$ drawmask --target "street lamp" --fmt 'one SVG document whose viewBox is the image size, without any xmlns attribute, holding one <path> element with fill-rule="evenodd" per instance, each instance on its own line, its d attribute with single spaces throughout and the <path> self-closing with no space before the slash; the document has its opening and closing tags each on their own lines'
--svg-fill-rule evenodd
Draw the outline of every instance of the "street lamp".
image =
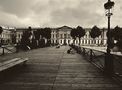
<svg viewBox="0 0 122 90">
<path fill-rule="evenodd" d="M 113 1 L 109 0 L 107 0 L 109 1 L 105 3 L 104 6 L 106 13 L 105 15 L 108 17 L 108 25 L 107 38 L 107 48 L 106 53 L 107 51 L 105 58 L 105 73 L 109 75 L 112 75 L 113 73 L 113 59 L 111 53 L 110 55 L 111 50 L 110 50 L 112 42 L 112 38 L 110 32 L 111 28 L 110 30 L 110 19 L 113 14 L 112 12 L 111 12 L 113 7 L 115 3 Z"/>
</svg>

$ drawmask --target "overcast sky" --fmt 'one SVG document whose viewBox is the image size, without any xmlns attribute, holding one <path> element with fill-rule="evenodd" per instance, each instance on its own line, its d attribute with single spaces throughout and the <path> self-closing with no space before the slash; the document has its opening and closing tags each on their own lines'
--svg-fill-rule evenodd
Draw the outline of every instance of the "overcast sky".
<svg viewBox="0 0 122 90">
<path fill-rule="evenodd" d="M 99 26 L 100 27 L 107 27 L 107 19 L 105 16 L 104 3 L 108 1 L 106 0 L 0 0 L 0 25 L 8 26 L 21 27 L 26 27 L 30 26 L 35 27 L 41 26 L 39 27 L 56 27 L 65 25 L 73 27 L 75 27 L 79 25 L 83 27 L 92 27 L 95 25 Z M 113 12 L 114 14 L 111 19 L 111 26 L 113 27 L 117 25 L 122 26 L 122 0 L 114 0 L 115 4 L 115 6 Z"/>
</svg>

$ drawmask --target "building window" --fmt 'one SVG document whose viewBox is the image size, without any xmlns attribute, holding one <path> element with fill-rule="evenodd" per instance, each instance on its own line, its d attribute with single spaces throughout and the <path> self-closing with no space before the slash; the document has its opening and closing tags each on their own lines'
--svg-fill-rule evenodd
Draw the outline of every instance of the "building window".
<svg viewBox="0 0 122 90">
<path fill-rule="evenodd" d="M 90 44 L 90 40 L 88 40 L 88 44 Z"/>
<path fill-rule="evenodd" d="M 60 38 L 63 38 L 63 36 L 64 35 L 60 34 Z"/>
<path fill-rule="evenodd" d="M 52 40 L 53 42 L 54 45 L 54 40 Z"/>
<path fill-rule="evenodd" d="M 64 34 L 64 38 L 66 38 L 66 34 Z"/>
<path fill-rule="evenodd" d="M 68 38 L 70 38 L 70 34 L 68 34 Z"/>
<path fill-rule="evenodd" d="M 56 38 L 58 38 L 58 34 L 56 34 Z"/>
<path fill-rule="evenodd" d="M 82 40 L 82 44 L 84 44 L 84 40 Z"/>
<path fill-rule="evenodd" d="M 70 44 L 70 40 L 68 40 L 68 44 Z"/>
<path fill-rule="evenodd" d="M 98 43 L 96 44 L 99 44 L 100 43 L 98 39 Z"/>
<path fill-rule="evenodd" d="M 94 44 L 96 44 L 96 40 L 94 40 Z"/>
<path fill-rule="evenodd" d="M 62 45 L 62 41 L 61 39 L 61 43 Z"/>
</svg>

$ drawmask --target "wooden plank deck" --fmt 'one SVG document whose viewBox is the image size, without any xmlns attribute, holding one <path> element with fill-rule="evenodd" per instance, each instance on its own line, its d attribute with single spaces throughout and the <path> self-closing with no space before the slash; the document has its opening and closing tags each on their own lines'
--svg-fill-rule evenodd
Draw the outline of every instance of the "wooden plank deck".
<svg viewBox="0 0 122 90">
<path fill-rule="evenodd" d="M 0 88 L 0 90 L 122 90 L 122 87 L 115 82 L 115 81 L 110 78 L 103 76 L 103 74 L 99 71 L 100 70 L 84 59 L 81 55 L 75 54 L 67 54 L 66 52 L 69 47 L 62 46 L 62 47 L 57 49 L 53 47 L 49 48 L 43 48 L 23 53 L 21 55 L 18 56 L 20 57 L 22 55 L 23 58 L 28 56 L 29 60 L 27 63 L 27 66 L 22 68 L 23 67 L 19 66 L 15 68 L 12 69 L 14 70 L 8 70 L 7 72 L 3 72 L 2 75 L 5 77 L 1 79 Z"/>
</svg>

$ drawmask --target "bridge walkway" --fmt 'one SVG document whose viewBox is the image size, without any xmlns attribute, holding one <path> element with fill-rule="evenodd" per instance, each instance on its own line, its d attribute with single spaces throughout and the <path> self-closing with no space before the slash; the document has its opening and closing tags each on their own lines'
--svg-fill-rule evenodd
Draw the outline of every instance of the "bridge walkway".
<svg viewBox="0 0 122 90">
<path fill-rule="evenodd" d="M 11 58 L 23 57 L 28 57 L 29 59 L 26 66 L 24 67 L 21 65 L 19 65 L 15 67 L 0 73 L 0 90 L 122 90 L 122 87 L 119 85 L 112 79 L 108 77 L 105 77 L 101 71 L 96 67 L 90 63 L 86 60 L 85 60 L 83 56 L 76 53 L 74 54 L 67 54 L 67 50 L 70 48 L 66 46 L 62 46 L 61 48 L 50 47 L 48 48 L 43 48 L 32 50 L 27 52 L 23 52 L 15 54 L 12 54 L 0 57 L 0 62 L 5 62 L 3 61 L 8 60 Z"/>
</svg>

